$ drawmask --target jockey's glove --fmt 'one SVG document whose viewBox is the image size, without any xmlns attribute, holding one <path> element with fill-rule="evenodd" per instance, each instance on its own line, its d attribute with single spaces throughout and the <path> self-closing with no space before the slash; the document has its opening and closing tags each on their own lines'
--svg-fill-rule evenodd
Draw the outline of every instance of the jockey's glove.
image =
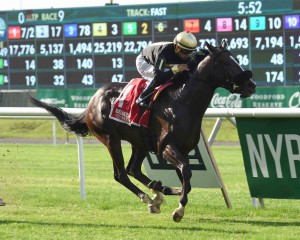
<svg viewBox="0 0 300 240">
<path fill-rule="evenodd" d="M 174 75 L 180 71 L 178 67 L 178 65 L 173 65 L 171 68 L 171 69 L 174 74 Z"/>
</svg>

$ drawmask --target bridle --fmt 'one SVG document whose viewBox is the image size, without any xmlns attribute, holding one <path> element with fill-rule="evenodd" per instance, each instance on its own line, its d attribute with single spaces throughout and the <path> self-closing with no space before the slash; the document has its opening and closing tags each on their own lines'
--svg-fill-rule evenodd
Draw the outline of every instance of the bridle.
<svg viewBox="0 0 300 240">
<path fill-rule="evenodd" d="M 237 81 L 238 78 L 237 78 L 240 74 L 233 76 L 230 74 L 229 73 L 224 64 L 225 63 L 218 62 L 218 60 L 221 56 L 225 54 L 231 56 L 238 62 L 238 60 L 231 54 L 229 50 L 225 49 L 222 49 L 222 50 L 216 53 L 210 53 L 211 61 L 212 61 L 211 68 L 211 76 L 214 76 L 216 66 L 223 68 L 224 75 L 225 73 L 226 75 L 226 79 L 224 83 L 221 87 L 228 89 L 232 94 L 236 89 L 240 87 L 240 86 L 236 84 L 240 83 L 240 81 Z"/>
</svg>

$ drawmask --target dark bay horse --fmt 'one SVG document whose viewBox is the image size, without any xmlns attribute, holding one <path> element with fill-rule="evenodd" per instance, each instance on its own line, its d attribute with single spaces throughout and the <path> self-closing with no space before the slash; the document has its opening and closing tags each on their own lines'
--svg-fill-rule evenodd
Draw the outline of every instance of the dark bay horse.
<svg viewBox="0 0 300 240">
<path fill-rule="evenodd" d="M 148 131 L 148 137 L 155 153 L 173 165 L 182 184 L 182 188 L 178 190 L 165 186 L 159 181 L 153 181 L 141 172 L 142 163 L 149 151 L 149 146 L 146 142 L 144 132 L 141 127 L 128 125 L 116 121 L 109 118 L 112 101 L 118 96 L 127 83 L 109 83 L 100 88 L 91 99 L 85 111 L 78 116 L 71 115 L 60 108 L 42 102 L 32 98 L 32 103 L 47 110 L 58 119 L 65 130 L 84 136 L 91 133 L 106 146 L 112 158 L 114 171 L 114 178 L 140 198 L 142 202 L 148 203 L 150 212 L 159 213 L 162 200 L 162 193 L 168 195 L 180 195 L 179 207 L 173 213 L 173 220 L 177 222 L 181 221 L 191 188 L 190 181 L 192 174 L 189 164 L 188 154 L 199 142 L 202 119 L 217 87 L 228 89 L 231 93 L 239 93 L 242 99 L 251 96 L 255 91 L 256 86 L 252 79 L 251 71 L 244 71 L 236 59 L 227 49 L 227 43 L 223 41 L 220 47 L 214 47 L 206 43 L 209 53 L 196 67 L 196 69 L 184 83 L 173 85 L 159 95 L 153 106 Z M 126 169 L 124 162 L 121 146 L 121 140 L 127 140 L 132 146 L 132 154 Z M 158 193 L 152 199 L 138 187 L 131 182 L 129 175 L 135 178 L 150 189 L 154 190 Z"/>
</svg>

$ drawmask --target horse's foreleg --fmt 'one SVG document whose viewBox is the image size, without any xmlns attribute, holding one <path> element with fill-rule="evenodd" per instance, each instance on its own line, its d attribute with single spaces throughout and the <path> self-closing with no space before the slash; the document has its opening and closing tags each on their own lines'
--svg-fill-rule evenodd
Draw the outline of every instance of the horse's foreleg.
<svg viewBox="0 0 300 240">
<path fill-rule="evenodd" d="M 113 141 L 110 137 L 109 144 L 106 145 L 109 151 L 113 161 L 114 167 L 114 176 L 115 180 L 122 184 L 124 186 L 138 196 L 141 200 L 143 202 L 148 204 L 149 211 L 152 213 L 160 213 L 160 211 L 156 206 L 155 202 L 145 193 L 130 181 L 130 180 L 125 169 L 125 166 L 122 151 L 121 145 L 121 141 L 119 140 Z"/>
<path fill-rule="evenodd" d="M 163 157 L 171 163 L 178 169 L 177 173 L 181 173 L 182 190 L 178 208 L 173 212 L 173 220 L 176 222 L 180 222 L 184 215 L 185 207 L 188 201 L 188 194 L 191 190 L 191 186 L 190 181 L 192 174 L 190 167 L 188 163 L 188 156 L 184 157 L 182 155 L 174 145 L 170 144 L 168 144 L 165 148 L 163 152 Z"/>
<path fill-rule="evenodd" d="M 139 149 L 133 147 L 132 150 L 132 154 L 129 162 L 126 168 L 127 173 L 131 176 L 132 176 L 143 184 L 150 189 L 160 192 L 166 195 L 179 195 L 181 194 L 181 190 L 174 189 L 167 186 L 163 186 L 161 181 L 157 181 L 149 179 L 146 175 L 142 173 L 141 169 L 143 160 L 147 156 L 148 150 L 144 149 L 139 148 Z"/>
</svg>

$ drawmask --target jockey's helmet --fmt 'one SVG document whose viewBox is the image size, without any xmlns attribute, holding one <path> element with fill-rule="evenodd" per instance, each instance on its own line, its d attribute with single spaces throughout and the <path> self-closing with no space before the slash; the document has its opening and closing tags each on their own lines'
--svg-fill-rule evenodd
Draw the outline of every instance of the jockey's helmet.
<svg viewBox="0 0 300 240">
<path fill-rule="evenodd" d="M 197 44 L 197 40 L 195 36 L 191 33 L 188 31 L 183 31 L 176 35 L 173 42 L 179 47 L 182 49 L 189 50 L 187 51 L 192 51 L 196 50 Z"/>
</svg>

